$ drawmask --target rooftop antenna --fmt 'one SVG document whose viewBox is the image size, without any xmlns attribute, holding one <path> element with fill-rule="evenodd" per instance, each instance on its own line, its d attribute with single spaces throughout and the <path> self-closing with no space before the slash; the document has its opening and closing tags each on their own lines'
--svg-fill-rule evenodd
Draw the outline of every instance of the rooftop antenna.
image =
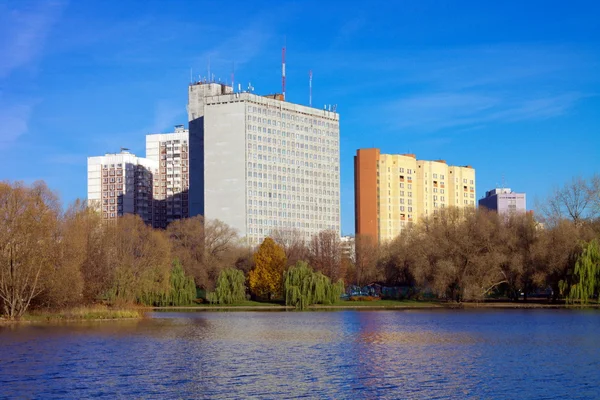
<svg viewBox="0 0 600 400">
<path fill-rule="evenodd" d="M 286 82 L 285 63 L 286 45 L 286 41 L 284 38 L 284 45 L 282 49 L 282 93 L 283 101 L 285 101 L 286 89 L 285 91 Z"/>
<path fill-rule="evenodd" d="M 312 107 L 312 74 L 312 70 L 309 70 L 309 107 Z"/>
<path fill-rule="evenodd" d="M 232 65 L 231 80 L 231 84 L 233 92 L 235 92 L 234 71 L 235 73 L 235 62 L 233 62 Z"/>
<path fill-rule="evenodd" d="M 211 79 L 210 64 L 210 56 L 208 56 L 208 65 L 207 63 L 208 76 L 209 82 Z"/>
</svg>

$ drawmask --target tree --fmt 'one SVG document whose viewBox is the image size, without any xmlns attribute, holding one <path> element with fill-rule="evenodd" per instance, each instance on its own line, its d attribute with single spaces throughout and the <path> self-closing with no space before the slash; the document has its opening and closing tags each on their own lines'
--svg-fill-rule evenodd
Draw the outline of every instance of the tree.
<svg viewBox="0 0 600 400">
<path fill-rule="evenodd" d="M 344 290 L 344 286 L 343 281 L 339 280 L 336 284 L 332 284 L 330 279 L 321 273 L 313 271 L 306 262 L 299 261 L 294 267 L 290 267 L 284 277 L 284 292 L 286 305 L 293 306 L 297 309 L 304 310 L 313 304 L 333 304 L 339 299 Z"/>
<path fill-rule="evenodd" d="M 86 208 L 84 201 L 76 200 L 67 210 L 59 221 L 56 240 L 56 252 L 53 263 L 50 267 L 43 270 L 41 275 L 43 290 L 39 298 L 33 301 L 38 302 L 49 308 L 60 308 L 82 303 L 83 298 L 84 280 L 82 272 L 82 267 L 88 258 L 87 249 L 88 231 L 90 227 L 88 215 L 90 211 Z"/>
<path fill-rule="evenodd" d="M 248 277 L 249 287 L 252 293 L 258 297 L 271 299 L 280 296 L 282 291 L 283 275 L 287 262 L 283 248 L 275 243 L 272 238 L 266 237 L 258 250 L 254 255 L 254 267 L 249 273 Z"/>
<path fill-rule="evenodd" d="M 600 288 L 600 243 L 597 238 L 582 246 L 584 247 L 577 259 L 574 270 L 574 282 L 571 286 L 567 298 L 569 302 L 573 303 L 576 301 L 586 304 L 590 298 L 597 296 Z"/>
<path fill-rule="evenodd" d="M 293 228 L 291 229 L 279 228 L 271 231 L 270 237 L 278 244 L 283 247 L 287 260 L 288 265 L 294 265 L 299 261 L 308 260 L 310 255 L 303 236 L 302 232 Z"/>
<path fill-rule="evenodd" d="M 547 222 L 551 225 L 556 225 L 561 219 L 569 219 L 579 226 L 583 221 L 593 219 L 600 216 L 600 175 L 596 174 L 589 181 L 581 177 L 576 177 L 562 187 L 554 189 L 546 201 L 540 208 Z"/>
<path fill-rule="evenodd" d="M 215 292 L 209 293 L 209 300 L 211 303 L 224 304 L 232 304 L 244 301 L 246 297 L 245 277 L 242 271 L 232 268 L 227 268 L 222 270 L 217 281 Z"/>
<path fill-rule="evenodd" d="M 577 226 L 574 222 L 567 220 L 561 220 L 555 225 L 544 231 L 535 247 L 535 262 L 543 275 L 543 279 L 546 286 L 551 286 L 553 293 L 553 301 L 555 301 L 561 296 L 569 294 L 566 290 L 570 285 L 564 285 L 560 282 L 569 282 L 570 276 L 575 267 L 577 256 L 582 252 L 581 243 L 590 240 L 589 233 L 584 226 Z"/>
<path fill-rule="evenodd" d="M 0 187 L 0 300 L 4 314 L 10 319 L 20 318 L 29 306 L 32 300 L 42 292 L 43 286 L 40 281 L 42 271 L 52 267 L 56 251 L 56 239 L 58 224 L 59 207 L 56 195 L 50 191 L 43 182 L 35 182 L 30 188 L 20 183 L 13 183 L 1 182 Z"/>
<path fill-rule="evenodd" d="M 181 261 L 185 271 L 194 277 L 197 286 L 207 289 L 213 288 L 221 270 L 236 263 L 243 254 L 243 249 L 240 245 L 238 236 L 236 231 L 220 220 L 204 220 L 201 216 L 174 221 L 167 229 L 173 252 Z"/>
<path fill-rule="evenodd" d="M 193 278 L 186 276 L 181 264 L 178 259 L 175 259 L 170 274 L 169 282 L 170 286 L 166 291 L 161 287 L 156 291 L 143 292 L 139 297 L 141 303 L 148 305 L 163 306 L 181 306 L 191 304 L 196 297 L 196 287 Z"/>
<path fill-rule="evenodd" d="M 165 293 L 169 291 L 170 265 L 170 247 L 167 239 L 163 231 L 153 229 L 144 223 L 140 217 L 135 215 L 125 215 L 114 224 L 107 227 L 110 240 L 111 255 L 109 259 L 113 266 L 111 284 L 107 294 L 108 299 L 114 302 L 130 302 L 139 301 L 147 293 Z"/>
<path fill-rule="evenodd" d="M 315 269 L 327 276 L 334 281 L 341 279 L 345 276 L 346 271 L 342 269 L 343 265 L 341 261 L 341 244 L 339 236 L 337 232 L 330 230 L 322 231 L 312 237 L 309 249 L 309 257 L 310 263 Z"/>
<path fill-rule="evenodd" d="M 385 282 L 392 286 L 414 286 L 415 282 L 412 272 L 412 268 L 414 264 L 414 259 L 413 246 L 414 236 L 413 229 L 409 228 L 392 241 L 386 245 L 382 246 L 379 262 L 380 266 L 379 268 L 383 271 Z"/>
<path fill-rule="evenodd" d="M 192 276 L 199 287 L 206 287 L 208 284 L 208 273 L 204 263 L 204 219 L 200 216 L 192 217 L 174 221 L 167 226 L 166 232 L 170 240 L 172 253 L 181 263 L 186 274 Z"/>
<path fill-rule="evenodd" d="M 359 286 L 363 286 L 377 280 L 381 279 L 382 275 L 378 269 L 379 248 L 374 239 L 374 238 L 369 235 L 356 235 L 355 240 L 355 254 L 354 279 L 353 283 Z"/>
<path fill-rule="evenodd" d="M 475 300 L 482 299 L 489 289 L 496 286 L 503 281 L 499 268 L 500 256 L 498 249 L 495 245 L 495 239 L 499 221 L 497 214 L 488 211 L 462 210 L 450 207 L 432 218 L 425 219 L 420 226 L 418 245 L 415 246 L 416 254 L 414 274 L 420 284 L 430 285 L 431 289 L 439 296 L 459 302 L 463 300 Z"/>
</svg>

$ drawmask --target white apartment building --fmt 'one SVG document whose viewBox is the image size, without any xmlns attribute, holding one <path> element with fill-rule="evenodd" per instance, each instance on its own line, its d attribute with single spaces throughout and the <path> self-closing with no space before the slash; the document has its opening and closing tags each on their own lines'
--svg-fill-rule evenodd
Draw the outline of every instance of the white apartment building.
<svg viewBox="0 0 600 400">
<path fill-rule="evenodd" d="M 301 232 L 306 239 L 323 230 L 333 230 L 340 233 L 340 155 L 339 114 L 283 101 L 279 95 L 265 97 L 250 93 L 233 93 L 232 87 L 216 83 L 198 83 L 189 86 L 188 114 L 190 121 L 190 215 L 203 215 L 208 219 L 219 219 L 236 229 L 249 245 L 257 245 L 274 230 L 295 230 Z"/>
<path fill-rule="evenodd" d="M 147 223 L 153 223 L 153 177 L 159 168 L 156 161 L 138 157 L 124 149 L 119 153 L 93 157 L 88 157 L 88 205 L 97 210 L 105 221 L 114 221 L 119 217 L 127 213 L 138 214 Z"/>
<path fill-rule="evenodd" d="M 181 125 L 176 125 L 173 133 L 157 134 L 146 135 L 146 157 L 158 164 L 158 170 L 154 177 L 154 214 L 153 227 L 158 228 L 164 228 L 171 222 L 178 219 L 189 217 L 189 132 Z"/>
</svg>

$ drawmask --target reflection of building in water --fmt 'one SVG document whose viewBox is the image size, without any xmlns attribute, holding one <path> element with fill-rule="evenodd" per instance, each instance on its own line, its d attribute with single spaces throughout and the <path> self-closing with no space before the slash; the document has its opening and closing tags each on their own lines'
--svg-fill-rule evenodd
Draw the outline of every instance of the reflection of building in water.
<svg viewBox="0 0 600 400">
<path fill-rule="evenodd" d="M 174 133 L 158 134 L 151 134 L 146 136 L 146 157 L 158 163 L 158 172 L 154 178 L 154 217 L 153 226 L 165 228 L 170 222 L 178 219 L 190 217 L 188 196 L 189 186 L 189 137 L 188 130 L 181 125 L 176 125 Z"/>
<path fill-rule="evenodd" d="M 100 212 L 103 220 L 111 221 L 127 213 L 138 214 L 147 223 L 151 223 L 153 218 L 153 176 L 158 168 L 158 163 L 154 160 L 138 157 L 123 148 L 120 153 L 108 154 L 102 156 L 88 157 L 88 202 L 89 206 Z"/>
</svg>

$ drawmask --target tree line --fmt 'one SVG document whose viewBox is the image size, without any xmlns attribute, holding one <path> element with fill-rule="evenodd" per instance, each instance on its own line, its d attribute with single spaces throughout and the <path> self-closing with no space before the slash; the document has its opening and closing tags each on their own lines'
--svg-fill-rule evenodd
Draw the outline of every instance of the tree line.
<svg viewBox="0 0 600 400">
<path fill-rule="evenodd" d="M 196 217 L 175 221 L 164 230 L 150 228 L 138 216 L 127 215 L 110 224 L 103 223 L 99 215 L 78 200 L 64 210 L 57 196 L 42 182 L 25 185 L 19 182 L 0 182 L 0 311 L 8 318 L 18 318 L 29 308 L 55 309 L 93 303 L 165 305 L 190 304 L 197 296 L 197 289 L 204 291 L 208 300 L 218 302 L 240 301 L 249 294 L 256 299 L 288 299 L 293 305 L 305 303 L 297 295 L 302 287 L 314 287 L 315 291 L 305 295 L 324 303 L 344 284 L 362 286 L 375 282 L 385 285 L 411 287 L 410 293 L 429 291 L 438 298 L 454 301 L 480 300 L 494 294 L 517 300 L 537 291 L 550 290 L 552 300 L 582 301 L 597 298 L 600 276 L 598 241 L 600 234 L 600 180 L 597 175 L 588 180 L 576 179 L 554 192 L 539 208 L 542 215 L 518 214 L 502 216 L 484 209 L 468 210 L 449 209 L 408 229 L 390 243 L 375 245 L 373 238 L 357 236 L 353 249 L 343 245 L 337 232 L 323 230 L 308 241 L 296 230 L 274 230 L 257 250 L 246 246 L 235 230 L 220 221 Z"/>
</svg>

